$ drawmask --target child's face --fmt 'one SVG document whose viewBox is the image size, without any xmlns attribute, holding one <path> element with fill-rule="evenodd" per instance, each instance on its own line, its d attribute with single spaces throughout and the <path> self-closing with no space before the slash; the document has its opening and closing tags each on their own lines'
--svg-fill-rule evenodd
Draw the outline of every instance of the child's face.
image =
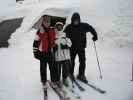
<svg viewBox="0 0 133 100">
<path fill-rule="evenodd" d="M 63 30 L 63 25 L 58 25 L 57 24 L 56 29 L 59 31 Z"/>
</svg>

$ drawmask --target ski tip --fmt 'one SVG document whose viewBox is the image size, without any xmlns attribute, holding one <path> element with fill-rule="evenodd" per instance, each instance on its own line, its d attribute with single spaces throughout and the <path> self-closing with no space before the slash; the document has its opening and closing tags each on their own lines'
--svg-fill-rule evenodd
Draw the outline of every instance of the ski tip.
<svg viewBox="0 0 133 100">
<path fill-rule="evenodd" d="M 62 100 L 71 100 L 71 98 L 69 97 L 65 98 L 60 99 Z"/>
<path fill-rule="evenodd" d="M 81 88 L 81 91 L 85 91 L 85 89 Z"/>
<path fill-rule="evenodd" d="M 81 99 L 83 97 L 79 96 L 78 95 L 77 99 Z"/>
<path fill-rule="evenodd" d="M 100 77 L 101 81 L 103 78 L 101 75 Z"/>
<path fill-rule="evenodd" d="M 105 94 L 107 92 L 105 91 L 101 91 L 102 94 Z"/>
</svg>

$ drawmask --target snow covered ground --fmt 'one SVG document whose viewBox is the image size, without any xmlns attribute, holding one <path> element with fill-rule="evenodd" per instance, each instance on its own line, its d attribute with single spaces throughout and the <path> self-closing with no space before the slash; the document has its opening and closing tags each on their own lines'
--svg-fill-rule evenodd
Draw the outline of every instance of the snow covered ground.
<svg viewBox="0 0 133 100">
<path fill-rule="evenodd" d="M 87 66 L 86 70 L 86 74 L 89 81 L 102 88 L 108 92 L 105 94 L 100 94 L 88 87 L 83 85 L 86 89 L 86 91 L 82 93 L 83 92 L 78 91 L 82 96 L 82 100 L 86 100 L 90 99 L 95 100 L 133 100 L 132 91 L 133 93 L 133 82 L 131 82 L 131 71 L 133 59 L 133 39 L 132 28 L 133 22 L 131 21 L 133 18 L 133 13 L 132 0 L 127 0 L 126 2 L 123 0 L 110 0 L 112 1 L 106 0 L 79 0 L 81 6 L 77 9 L 81 14 L 83 21 L 86 21 L 95 27 L 98 32 L 99 40 L 96 44 L 101 67 L 102 68 L 103 80 L 100 80 L 98 76 L 99 75 L 97 65 L 96 58 L 93 46 L 93 42 L 91 40 L 91 35 L 87 35 L 88 42 L 87 43 L 88 47 L 86 49 Z M 34 5 L 27 7 L 23 6 L 23 10 L 28 11 L 26 15 L 20 28 L 14 33 L 9 41 L 11 46 L 8 48 L 0 48 L 0 69 L 1 67 L 0 74 L 0 100 L 43 100 L 43 93 L 41 89 L 40 77 L 39 68 L 39 61 L 33 58 L 32 49 L 32 45 L 34 37 L 36 30 L 29 30 L 31 26 L 35 21 L 35 17 L 39 17 L 42 10 L 51 7 L 49 4 L 55 7 L 59 4 L 54 1 L 50 0 L 47 4 L 44 2 L 44 5 L 48 5 L 45 7 L 40 7 L 43 3 Z M 59 100 L 58 96 L 53 92 L 50 87 L 48 92 L 49 100 Z M 69 5 L 68 4 L 72 6 L 76 1 L 62 0 L 61 4 L 62 4 L 64 8 Z M 16 17 L 26 13 L 22 11 L 23 12 L 16 12 Z M 78 71 L 78 67 L 76 67 L 75 74 L 76 75 Z M 78 57 L 76 60 L 76 66 L 78 66 Z M 67 24 L 70 22 L 70 16 L 69 16 Z M 34 12 L 37 16 L 33 16 Z M 80 5 L 77 2 L 76 5 Z M 35 12 L 39 10 L 39 12 Z"/>
</svg>

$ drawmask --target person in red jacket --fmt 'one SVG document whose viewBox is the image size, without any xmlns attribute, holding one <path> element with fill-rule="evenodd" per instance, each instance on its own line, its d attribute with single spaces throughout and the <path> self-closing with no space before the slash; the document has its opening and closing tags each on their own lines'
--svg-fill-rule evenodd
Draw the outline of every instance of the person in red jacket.
<svg viewBox="0 0 133 100">
<path fill-rule="evenodd" d="M 56 75 L 57 77 L 56 72 L 56 67 L 54 65 L 53 49 L 55 46 L 55 36 L 56 34 L 54 29 L 52 28 L 50 28 L 50 17 L 45 15 L 44 17 L 43 15 L 43 21 L 41 26 L 36 34 L 36 35 L 33 45 L 33 50 L 35 58 L 40 60 L 40 71 L 41 81 L 44 89 L 45 87 L 47 88 L 46 82 L 47 80 L 47 62 L 49 65 L 50 73 L 51 77 L 51 81 L 54 82 L 56 82 L 56 78 L 57 80 Z"/>
</svg>

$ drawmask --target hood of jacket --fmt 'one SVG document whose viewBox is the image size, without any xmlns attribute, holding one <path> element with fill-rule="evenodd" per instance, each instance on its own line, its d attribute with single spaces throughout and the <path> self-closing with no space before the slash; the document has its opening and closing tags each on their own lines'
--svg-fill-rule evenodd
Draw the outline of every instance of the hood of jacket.
<svg viewBox="0 0 133 100">
<path fill-rule="evenodd" d="M 79 21 L 79 25 L 81 23 L 80 14 L 76 12 L 72 15 L 71 22 L 71 24 L 74 25 L 74 21 L 77 20 Z"/>
</svg>

